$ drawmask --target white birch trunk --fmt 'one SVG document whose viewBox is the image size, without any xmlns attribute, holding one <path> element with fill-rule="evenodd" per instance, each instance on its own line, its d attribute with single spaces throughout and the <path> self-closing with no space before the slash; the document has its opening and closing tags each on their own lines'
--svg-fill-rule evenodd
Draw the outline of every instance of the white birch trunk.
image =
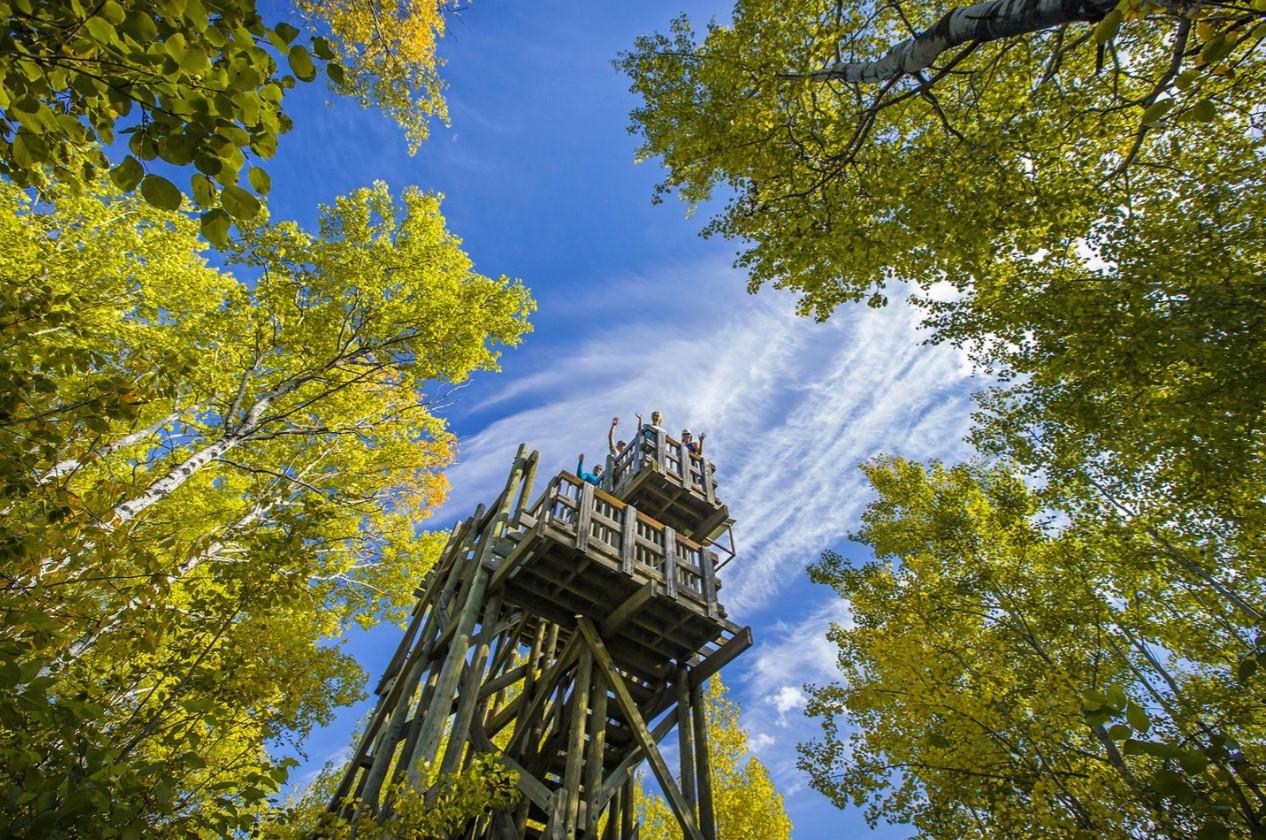
<svg viewBox="0 0 1266 840">
<path fill-rule="evenodd" d="M 141 442 L 167 425 L 175 421 L 196 408 L 177 410 L 146 427 L 92 450 L 98 460 L 115 452 Z M 62 477 L 79 469 L 83 464 L 81 460 L 72 458 L 60 461 L 37 479 L 38 484 L 43 485 Z"/>
<path fill-rule="evenodd" d="M 837 63 L 810 74 L 810 78 L 822 81 L 834 80 L 861 84 L 884 82 L 906 75 L 912 75 L 928 68 L 946 51 L 970 43 L 981 43 L 1057 27 L 1067 23 L 1097 21 L 1117 6 L 1116 0 L 989 0 L 969 6 L 951 10 L 927 30 L 899 43 L 878 59 L 871 61 Z"/>
</svg>

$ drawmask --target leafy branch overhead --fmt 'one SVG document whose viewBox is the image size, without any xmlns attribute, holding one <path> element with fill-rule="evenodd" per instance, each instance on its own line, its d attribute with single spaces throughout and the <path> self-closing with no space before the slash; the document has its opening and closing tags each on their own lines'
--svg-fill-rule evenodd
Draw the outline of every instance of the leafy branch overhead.
<svg viewBox="0 0 1266 840">
<path fill-rule="evenodd" d="M 403 126 L 413 147 L 425 136 L 428 116 L 447 116 L 436 71 L 435 42 L 444 29 L 440 5 L 301 3 L 296 10 L 310 35 L 287 22 L 266 25 L 252 0 L 148 0 L 140 3 L 0 0 L 9 24 L 0 41 L 0 171 L 20 185 L 46 191 L 57 182 L 82 190 L 106 167 L 115 186 L 126 192 L 137 190 L 154 207 L 174 211 L 190 205 L 181 188 L 151 166 L 155 161 L 192 171 L 185 191 L 202 213 L 202 233 L 223 247 L 232 223 L 256 218 L 271 183 L 262 161 L 272 157 L 293 123 L 282 107 L 286 91 L 324 75 L 333 91 L 379 105 Z M 127 153 L 108 151 L 126 138 Z M 392 25 L 366 27 L 363 18 Z"/>
</svg>

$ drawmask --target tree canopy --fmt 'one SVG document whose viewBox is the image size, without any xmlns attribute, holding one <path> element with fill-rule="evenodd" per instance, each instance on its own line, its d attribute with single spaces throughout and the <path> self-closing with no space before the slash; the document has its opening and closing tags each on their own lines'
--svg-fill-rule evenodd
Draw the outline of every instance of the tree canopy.
<svg viewBox="0 0 1266 840">
<path fill-rule="evenodd" d="M 867 805 L 867 818 L 911 823 L 925 837 L 1061 836 L 1138 837 L 1251 837 L 1262 831 L 1263 712 L 1251 669 L 1236 668 L 1254 644 L 1241 626 L 1210 619 L 1208 589 L 1197 580 L 1161 572 L 1144 534 L 1124 532 L 1115 523 L 1059 522 L 1020 478 L 998 467 L 922 465 L 884 458 L 865 467 L 879 498 L 866 511 L 857 539 L 873 548 L 876 560 L 857 566 L 830 552 L 810 571 L 815 580 L 833 586 L 851 606 L 851 622 L 833 627 L 829 637 L 839 648 L 840 683 L 814 687 L 808 713 L 823 720 L 823 738 L 802 748 L 802 769 L 839 805 Z"/>
<path fill-rule="evenodd" d="M 76 189 L 91 188 L 98 172 L 108 168 L 112 182 L 122 191 L 137 189 L 153 206 L 174 211 L 185 203 L 180 189 L 147 162 L 195 169 L 185 190 L 204 212 L 203 233 L 223 246 L 231 220 L 246 221 L 256 216 L 272 182 L 261 163 L 272 156 L 293 122 L 283 109 L 284 94 L 299 82 L 312 82 L 322 68 L 332 91 L 379 107 L 404 128 L 412 149 L 425 137 L 429 117 L 446 118 L 435 44 L 444 31 L 443 3 L 300 1 L 291 9 L 293 20 L 267 24 L 254 0 L 149 0 L 139 3 L 13 0 L 2 6 L 9 25 L 0 38 L 0 171 L 19 185 L 45 189 L 58 182 Z M 126 136 L 129 154 L 105 151 Z"/>
<path fill-rule="evenodd" d="M 257 278 L 252 287 L 204 262 L 195 220 L 151 207 L 138 196 L 61 193 L 52 207 L 38 206 L 17 186 L 0 186 L 6 346 L 0 444 L 6 577 L 0 593 L 5 659 L 0 764 L 7 784 L 2 817 L 6 833 L 98 832 L 108 825 L 129 835 L 226 834 L 249 826 L 286 771 L 265 749 L 277 737 L 299 738 L 359 693 L 364 674 L 331 640 L 352 622 L 399 618 L 440 545 L 419 529 L 419 521 L 444 495 L 443 469 L 453 457 L 453 441 L 434 409 L 472 371 L 495 368 L 499 348 L 518 343 L 533 303 L 520 283 L 478 275 L 440 215 L 438 198 L 411 188 L 397 203 L 383 185 L 346 195 L 325 209 L 316 234 L 287 222 L 250 225 L 230 262 Z"/>
</svg>

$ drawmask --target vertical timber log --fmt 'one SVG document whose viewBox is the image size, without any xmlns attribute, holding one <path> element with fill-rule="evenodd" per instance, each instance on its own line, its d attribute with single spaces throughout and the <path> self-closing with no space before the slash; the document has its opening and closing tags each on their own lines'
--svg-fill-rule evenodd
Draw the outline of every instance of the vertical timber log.
<svg viewBox="0 0 1266 840">
<path fill-rule="evenodd" d="M 597 837 L 600 811 L 598 804 L 598 792 L 601 785 L 604 766 L 605 741 L 608 719 L 607 708 L 608 692 L 601 673 L 596 673 L 592 676 L 589 736 L 583 784 L 586 804 L 585 837 Z"/>
<path fill-rule="evenodd" d="M 620 560 L 622 573 L 629 576 L 634 575 L 634 564 L 636 556 L 637 526 L 638 521 L 637 512 L 633 505 L 627 504 L 624 509 L 624 519 L 622 524 L 621 549 Z"/>
<path fill-rule="evenodd" d="M 579 826 L 580 786 L 581 786 L 591 678 L 593 670 L 593 654 L 586 648 L 582 651 L 572 694 L 563 783 L 563 789 L 567 798 L 566 811 L 566 840 L 575 840 Z"/>
<path fill-rule="evenodd" d="M 707 727 L 707 715 L 702 683 L 696 683 L 690 690 L 696 759 L 700 823 L 700 828 L 705 840 L 717 840 L 717 832 L 713 796 L 713 789 Z"/>
<path fill-rule="evenodd" d="M 446 750 L 441 766 L 441 773 L 449 774 L 459 769 L 464 748 L 469 739 L 469 730 L 478 702 L 478 689 L 484 674 L 484 667 L 488 657 L 503 599 L 502 593 L 498 592 L 490 598 L 484 613 L 475 652 L 458 695 L 458 705 Z"/>
<path fill-rule="evenodd" d="M 468 564 L 470 584 L 461 613 L 457 615 L 455 629 L 437 681 L 437 685 L 423 719 L 417 743 L 408 758 L 408 772 L 410 780 L 415 786 L 422 786 L 422 770 L 434 761 L 451 709 L 453 698 L 470 645 L 473 627 L 484 598 L 490 574 L 484 563 L 485 555 L 491 551 L 508 516 L 515 489 L 526 468 L 526 446 L 521 443 L 497 509 L 487 516 L 478 549 Z"/>
<path fill-rule="evenodd" d="M 689 689 L 689 670 L 683 663 L 677 670 L 675 687 L 677 706 L 680 770 L 680 781 L 684 798 L 691 808 L 693 816 L 696 803 L 696 775 L 694 741 L 691 720 L 691 699 Z"/>
<path fill-rule="evenodd" d="M 669 527 L 665 526 L 662 533 L 663 537 L 664 555 L 662 568 L 665 584 L 665 594 L 670 598 L 676 600 L 678 579 L 677 568 L 677 548 L 675 531 Z"/>
</svg>

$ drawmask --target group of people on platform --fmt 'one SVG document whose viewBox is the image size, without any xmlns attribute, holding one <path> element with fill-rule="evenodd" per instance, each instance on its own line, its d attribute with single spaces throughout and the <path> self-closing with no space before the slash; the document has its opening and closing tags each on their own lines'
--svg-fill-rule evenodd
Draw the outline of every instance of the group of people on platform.
<svg viewBox="0 0 1266 840">
<path fill-rule="evenodd" d="M 663 430 L 661 413 L 657 410 L 651 412 L 650 423 L 645 423 L 641 413 L 636 414 L 638 425 L 634 440 L 644 440 L 653 446 Z M 603 465 L 594 465 L 592 472 L 584 469 L 585 454 L 581 453 L 578 459 L 576 475 L 583 480 L 600 488 L 604 486 Z M 705 433 L 701 433 L 696 440 L 690 430 L 682 429 L 680 442 L 687 451 L 698 456 L 703 456 Z M 616 439 L 616 430 L 620 422 L 620 417 L 613 417 L 608 432 L 608 440 L 609 454 L 614 458 L 619 456 L 628 445 L 626 441 Z"/>
</svg>

